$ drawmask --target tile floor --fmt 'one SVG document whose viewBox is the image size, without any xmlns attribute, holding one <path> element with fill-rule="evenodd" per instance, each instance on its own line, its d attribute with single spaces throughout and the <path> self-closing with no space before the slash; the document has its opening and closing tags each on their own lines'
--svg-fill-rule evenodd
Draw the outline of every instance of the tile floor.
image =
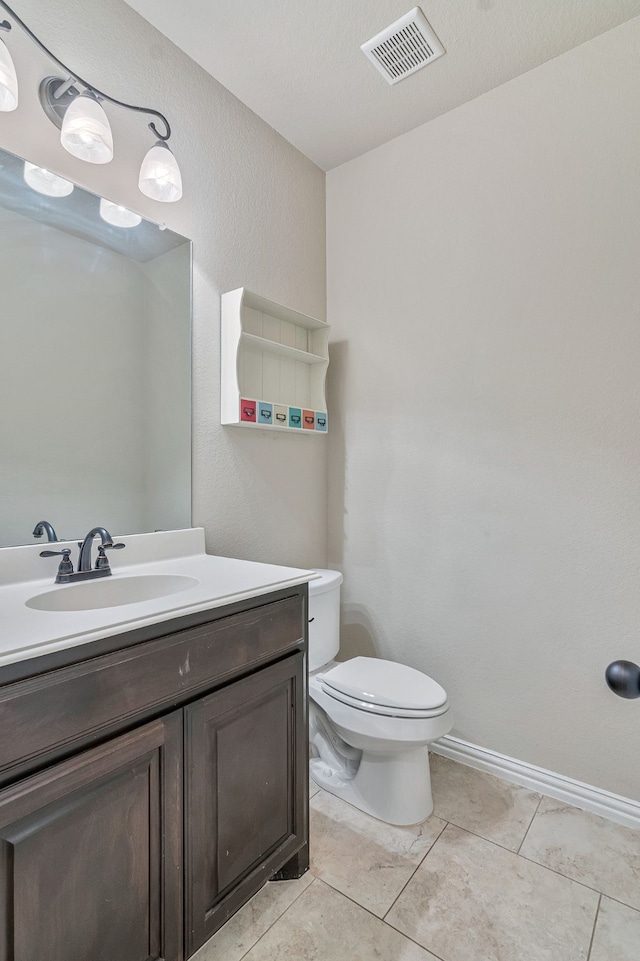
<svg viewBox="0 0 640 961">
<path fill-rule="evenodd" d="M 435 805 L 434 816 L 418 827 L 398 828 L 383 824 L 311 785 L 311 871 L 298 881 L 268 884 L 195 955 L 193 961 L 419 961 L 640 961 L 640 833 L 432 754 L 432 776 Z"/>
</svg>

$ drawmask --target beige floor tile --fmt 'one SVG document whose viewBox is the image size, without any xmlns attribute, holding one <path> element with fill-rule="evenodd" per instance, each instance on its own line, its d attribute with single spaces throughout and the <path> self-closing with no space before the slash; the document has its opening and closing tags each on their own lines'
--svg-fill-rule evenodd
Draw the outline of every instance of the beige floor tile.
<svg viewBox="0 0 640 961">
<path fill-rule="evenodd" d="M 534 815 L 541 796 L 521 787 L 432 753 L 430 757 L 435 815 L 484 838 L 495 842 L 514 851 L 518 850 Z"/>
<path fill-rule="evenodd" d="M 619 825 L 598 816 L 548 798 L 543 798 L 520 853 L 524 856 L 635 908 L 640 908 L 640 831 Z"/>
<path fill-rule="evenodd" d="M 344 893 L 381 918 L 389 908 L 445 826 L 444 822 L 433 817 L 421 825 L 406 828 L 389 825 L 375 819 L 322 790 L 310 801 L 310 844 L 312 873 Z"/>
<path fill-rule="evenodd" d="M 603 896 L 600 908 L 590 957 L 590 961 L 636 961 L 640 956 L 640 912 Z"/>
<path fill-rule="evenodd" d="M 315 881 L 247 954 L 245 961 L 312 961 L 413 961 L 439 961 L 428 952 L 412 942 L 354 903 L 319 880 Z"/>
<path fill-rule="evenodd" d="M 598 903 L 598 895 L 593 891 L 530 862 L 503 848 L 449 824 L 386 917 L 389 923 L 446 961 L 586 961 Z"/>
<path fill-rule="evenodd" d="M 239 961 L 296 899 L 314 880 L 312 874 L 308 873 L 298 880 L 282 882 L 269 882 L 204 945 L 192 957 L 191 961 Z"/>
</svg>

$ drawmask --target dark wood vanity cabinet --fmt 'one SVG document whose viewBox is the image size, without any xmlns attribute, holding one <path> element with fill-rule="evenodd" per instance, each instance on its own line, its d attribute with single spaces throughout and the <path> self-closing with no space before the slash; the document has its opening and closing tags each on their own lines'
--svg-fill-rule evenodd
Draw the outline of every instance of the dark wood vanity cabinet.
<svg viewBox="0 0 640 961">
<path fill-rule="evenodd" d="M 270 877 L 298 877 L 308 868 L 308 805 L 306 685 L 306 585 L 213 612 L 183 618 L 154 627 L 164 636 L 148 638 L 149 628 L 117 638 L 94 643 L 62 654 L 0 671 L 0 796 L 0 961 L 181 961 L 192 954 Z"/>
</svg>

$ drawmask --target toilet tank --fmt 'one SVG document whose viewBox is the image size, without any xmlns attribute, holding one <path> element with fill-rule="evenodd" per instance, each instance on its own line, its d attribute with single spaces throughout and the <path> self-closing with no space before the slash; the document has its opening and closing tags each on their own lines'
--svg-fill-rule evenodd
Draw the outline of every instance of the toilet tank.
<svg viewBox="0 0 640 961">
<path fill-rule="evenodd" d="M 335 658 L 339 650 L 340 606 L 340 586 L 343 581 L 343 576 L 340 572 L 329 570 L 317 570 L 318 577 L 309 581 L 309 671 L 315 671 Z"/>
</svg>

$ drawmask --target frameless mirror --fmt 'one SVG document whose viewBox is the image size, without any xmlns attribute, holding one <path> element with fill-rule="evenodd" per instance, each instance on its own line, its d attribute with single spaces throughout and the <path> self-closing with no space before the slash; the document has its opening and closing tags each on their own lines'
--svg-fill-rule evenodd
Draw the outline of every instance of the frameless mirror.
<svg viewBox="0 0 640 961">
<path fill-rule="evenodd" d="M 0 547 L 36 542 L 32 533 L 39 520 L 51 523 L 59 540 L 82 538 L 91 527 L 102 524 L 114 535 L 189 527 L 191 517 L 191 242 L 182 236 L 116 210 L 112 218 L 136 222 L 131 226 L 118 226 L 103 219 L 111 213 L 98 198 L 76 186 L 65 196 L 48 196 L 39 191 L 52 185 L 41 178 L 36 190 L 25 181 L 25 161 L 0 150 Z M 58 192 L 71 188 L 54 183 Z"/>
</svg>

